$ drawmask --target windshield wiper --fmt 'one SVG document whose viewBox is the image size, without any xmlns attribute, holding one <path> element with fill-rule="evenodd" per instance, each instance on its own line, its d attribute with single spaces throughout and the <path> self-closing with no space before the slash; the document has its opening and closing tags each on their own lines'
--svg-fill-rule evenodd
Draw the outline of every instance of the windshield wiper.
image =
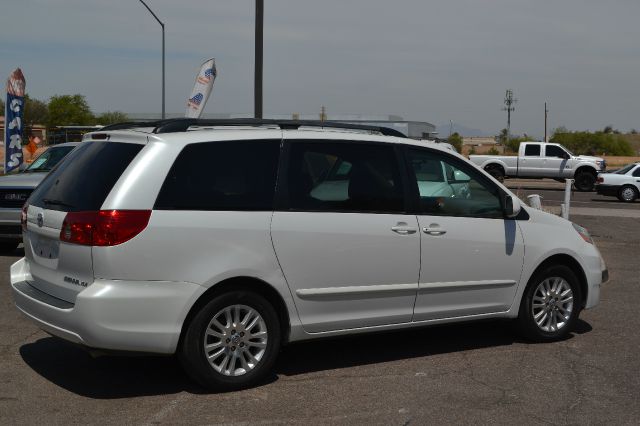
<svg viewBox="0 0 640 426">
<path fill-rule="evenodd" d="M 52 205 L 58 205 L 63 207 L 74 208 L 74 206 L 70 204 L 63 202 L 64 201 L 49 199 L 46 198 L 42 200 L 45 204 Z"/>
</svg>

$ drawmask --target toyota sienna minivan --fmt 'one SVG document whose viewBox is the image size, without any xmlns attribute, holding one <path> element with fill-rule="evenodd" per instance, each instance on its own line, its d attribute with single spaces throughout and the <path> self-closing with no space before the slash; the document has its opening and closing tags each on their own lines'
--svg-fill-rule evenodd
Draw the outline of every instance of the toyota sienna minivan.
<svg viewBox="0 0 640 426">
<path fill-rule="evenodd" d="M 177 355 L 188 375 L 210 390 L 232 390 L 254 385 L 268 374 L 282 345 L 289 342 L 332 336 L 495 318 L 513 318 L 526 338 L 542 342 L 563 339 L 573 330 L 581 310 L 597 305 L 601 283 L 608 278 L 606 267 L 587 230 L 566 220 L 526 206 L 504 186 L 458 154 L 432 144 L 411 140 L 391 129 L 323 122 L 176 119 L 157 122 L 114 125 L 88 135 L 38 186 L 22 209 L 25 257 L 11 266 L 11 284 L 17 308 L 50 334 L 93 349 Z"/>
</svg>

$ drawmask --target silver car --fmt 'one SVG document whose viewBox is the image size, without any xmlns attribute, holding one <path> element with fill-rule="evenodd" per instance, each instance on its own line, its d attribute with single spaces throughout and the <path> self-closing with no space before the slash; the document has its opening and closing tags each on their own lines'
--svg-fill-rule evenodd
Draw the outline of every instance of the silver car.
<svg viewBox="0 0 640 426">
<path fill-rule="evenodd" d="M 20 173 L 0 176 L 0 252 L 4 253 L 14 251 L 22 240 L 22 231 L 20 223 L 20 215 L 21 209 L 31 193 L 44 178 L 50 170 L 76 146 L 79 142 L 72 142 L 52 146 L 40 155 Z"/>
</svg>

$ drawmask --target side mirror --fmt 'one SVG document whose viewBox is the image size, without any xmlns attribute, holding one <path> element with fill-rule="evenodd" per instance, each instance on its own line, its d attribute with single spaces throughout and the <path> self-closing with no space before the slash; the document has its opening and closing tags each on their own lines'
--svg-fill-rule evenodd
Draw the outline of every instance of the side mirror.
<svg viewBox="0 0 640 426">
<path fill-rule="evenodd" d="M 504 213 L 506 218 L 512 218 L 517 217 L 521 210 L 521 205 L 520 200 L 516 197 L 506 194 L 504 200 Z"/>
<path fill-rule="evenodd" d="M 565 152 L 564 154 L 563 152 L 562 158 L 566 160 L 570 159 L 572 157 L 569 154 Z"/>
</svg>

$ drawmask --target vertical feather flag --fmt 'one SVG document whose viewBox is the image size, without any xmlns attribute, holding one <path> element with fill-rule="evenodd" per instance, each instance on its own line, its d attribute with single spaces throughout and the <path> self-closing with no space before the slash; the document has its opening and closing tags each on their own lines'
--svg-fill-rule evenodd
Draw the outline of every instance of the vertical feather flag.
<svg viewBox="0 0 640 426">
<path fill-rule="evenodd" d="M 198 118 L 201 116 L 202 112 L 212 90 L 213 85 L 217 75 L 217 71 L 214 58 L 212 58 L 203 63 L 196 78 L 194 87 L 188 99 L 185 117 L 190 118 Z"/>
<path fill-rule="evenodd" d="M 17 169 L 23 163 L 22 140 L 25 85 L 25 78 L 19 67 L 11 73 L 7 81 L 6 89 L 5 118 L 5 147 L 4 170 L 5 174 Z"/>
</svg>

